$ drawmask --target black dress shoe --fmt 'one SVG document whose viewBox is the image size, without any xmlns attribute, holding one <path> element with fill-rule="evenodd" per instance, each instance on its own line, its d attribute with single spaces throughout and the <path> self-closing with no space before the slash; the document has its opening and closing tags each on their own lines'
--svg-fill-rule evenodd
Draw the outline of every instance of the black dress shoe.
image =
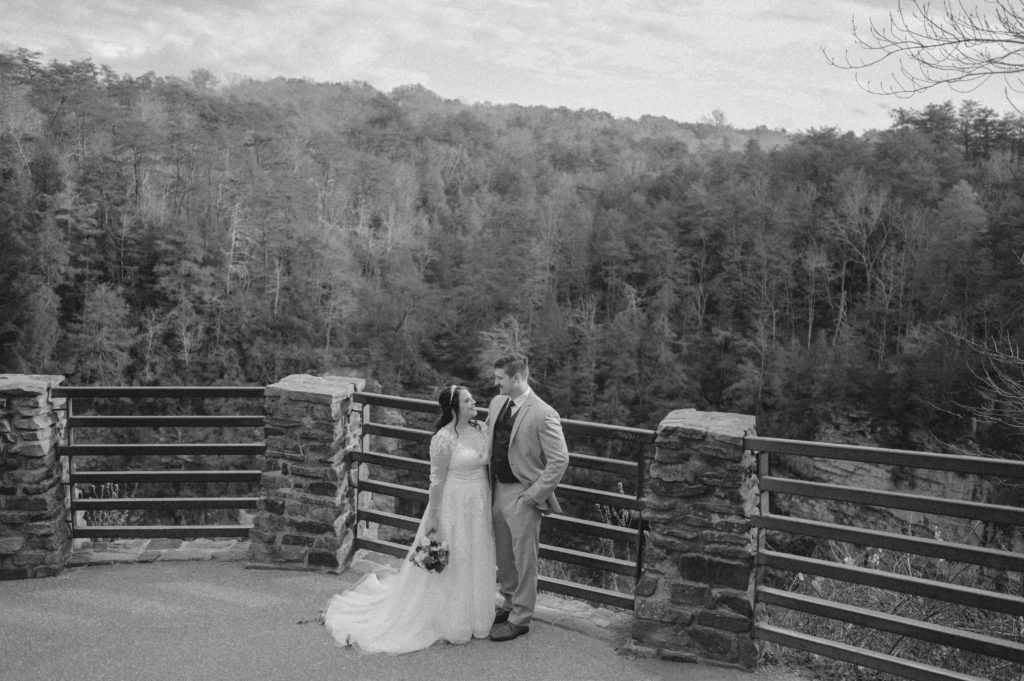
<svg viewBox="0 0 1024 681">
<path fill-rule="evenodd" d="M 497 609 L 493 623 L 495 625 L 507 622 L 510 614 L 510 610 Z"/>
<path fill-rule="evenodd" d="M 489 638 L 493 641 L 506 641 L 511 640 L 529 631 L 529 626 L 525 625 L 518 625 L 508 621 L 495 625 L 491 628 Z"/>
</svg>

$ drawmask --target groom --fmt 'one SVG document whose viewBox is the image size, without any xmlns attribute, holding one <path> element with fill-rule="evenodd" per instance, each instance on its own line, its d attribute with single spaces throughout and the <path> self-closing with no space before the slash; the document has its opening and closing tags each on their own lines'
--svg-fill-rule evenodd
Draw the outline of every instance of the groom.
<svg viewBox="0 0 1024 681">
<path fill-rule="evenodd" d="M 538 549 L 542 514 L 562 511 L 553 493 L 567 468 L 568 452 L 557 412 L 533 393 L 528 384 L 529 372 L 528 357 L 514 352 L 494 362 L 494 380 L 500 393 L 491 400 L 487 419 L 493 436 L 490 471 L 494 489 L 492 515 L 494 528 L 498 585 L 504 602 L 496 613 L 489 637 L 496 641 L 511 640 L 527 632 L 536 602 Z"/>
</svg>

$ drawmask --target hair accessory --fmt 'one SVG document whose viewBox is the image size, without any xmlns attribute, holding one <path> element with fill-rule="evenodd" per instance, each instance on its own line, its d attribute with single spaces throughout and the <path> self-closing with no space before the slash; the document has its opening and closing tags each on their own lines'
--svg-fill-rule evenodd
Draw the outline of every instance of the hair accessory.
<svg viewBox="0 0 1024 681">
<path fill-rule="evenodd" d="M 452 384 L 449 389 L 450 390 L 449 407 L 453 408 L 455 404 L 456 396 L 458 392 L 458 385 Z"/>
</svg>

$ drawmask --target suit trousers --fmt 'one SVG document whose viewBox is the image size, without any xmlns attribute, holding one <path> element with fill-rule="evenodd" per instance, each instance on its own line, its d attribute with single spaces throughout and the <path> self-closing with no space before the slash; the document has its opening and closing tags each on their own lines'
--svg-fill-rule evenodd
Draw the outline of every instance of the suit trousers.
<svg viewBox="0 0 1024 681">
<path fill-rule="evenodd" d="M 492 516 L 493 520 L 498 584 L 503 601 L 502 608 L 510 611 L 509 621 L 518 625 L 527 625 L 533 617 L 536 600 L 539 539 L 542 513 L 534 504 L 522 495 L 528 488 L 520 482 L 510 483 L 495 482 Z"/>
</svg>

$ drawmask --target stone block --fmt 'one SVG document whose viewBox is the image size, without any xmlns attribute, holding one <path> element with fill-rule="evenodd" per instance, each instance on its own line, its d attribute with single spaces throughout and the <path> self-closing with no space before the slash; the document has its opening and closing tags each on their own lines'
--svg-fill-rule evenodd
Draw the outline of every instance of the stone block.
<svg viewBox="0 0 1024 681">
<path fill-rule="evenodd" d="M 292 528 L 297 532 L 316 535 L 334 533 L 334 529 L 333 525 L 320 522 L 301 521 L 292 523 Z"/>
<path fill-rule="evenodd" d="M 636 602 L 634 614 L 637 618 L 674 624 L 680 627 L 689 626 L 694 619 L 695 613 L 693 609 L 680 607 L 674 604 L 652 599 L 641 599 Z"/>
<path fill-rule="evenodd" d="M 22 430 L 47 430 L 59 421 L 52 412 L 46 411 L 44 413 L 32 416 L 19 416 L 14 418 L 12 422 L 15 428 Z"/>
<path fill-rule="evenodd" d="M 266 497 L 264 496 L 259 499 L 258 505 L 260 509 L 268 513 L 279 515 L 283 515 L 285 511 L 285 503 L 283 499 Z"/>
<path fill-rule="evenodd" d="M 757 666 L 758 652 L 755 641 L 751 637 L 743 636 L 739 636 L 736 640 L 736 653 L 734 661 L 743 667 L 748 670 L 753 670 Z"/>
<path fill-rule="evenodd" d="M 336 472 L 332 467 L 326 466 L 312 466 L 293 463 L 289 465 L 289 475 L 325 480 L 334 480 L 336 477 Z"/>
<path fill-rule="evenodd" d="M 663 497 L 685 498 L 698 497 L 708 493 L 712 490 L 705 485 L 680 482 L 668 482 L 657 478 L 649 480 L 648 484 L 650 489 L 655 495 Z"/>
<path fill-rule="evenodd" d="M 710 658 L 722 661 L 732 661 L 734 644 L 736 639 L 735 635 L 715 629 L 697 626 L 693 626 L 688 631 L 690 637 Z"/>
<path fill-rule="evenodd" d="M 704 610 L 696 614 L 696 621 L 698 625 L 710 628 L 733 633 L 741 633 L 750 631 L 752 627 L 752 618 L 742 616 L 732 612 L 727 611 L 709 610 Z"/>
<path fill-rule="evenodd" d="M 708 554 L 741 560 L 752 558 L 754 551 L 753 546 L 744 546 L 716 544 L 705 545 L 705 550 Z"/>
<path fill-rule="evenodd" d="M 332 405 L 336 401 L 340 401 L 348 398 L 355 392 L 363 390 L 365 386 L 365 379 L 351 377 L 331 376 L 324 376 L 320 377 L 307 374 L 297 374 L 288 376 L 273 384 L 266 387 L 265 393 L 269 404 L 278 399 L 297 400 L 318 404 Z"/>
<path fill-rule="evenodd" d="M 315 542 L 315 537 L 307 535 L 295 534 L 284 534 L 281 538 L 281 544 L 284 545 L 302 546 L 311 547 Z"/>
<path fill-rule="evenodd" d="M 690 553 L 680 557 L 678 565 L 680 575 L 685 579 L 692 582 L 702 582 L 710 585 L 744 590 L 748 588 L 751 575 L 750 561 L 742 562 L 696 553 Z"/>
<path fill-rule="evenodd" d="M 674 510 L 679 502 L 675 499 L 664 497 L 650 495 L 642 501 L 644 501 L 644 514 L 646 518 L 647 512 L 659 512 Z"/>
<path fill-rule="evenodd" d="M 311 494 L 328 497 L 332 499 L 336 497 L 338 491 L 338 487 L 335 483 L 319 481 L 311 483 L 306 486 L 306 490 Z"/>
<path fill-rule="evenodd" d="M 311 551 L 307 558 L 307 566 L 330 569 L 335 569 L 339 567 L 338 559 L 334 552 L 327 551 Z"/>
<path fill-rule="evenodd" d="M 716 532 L 732 534 L 739 536 L 747 537 L 751 529 L 751 522 L 749 519 L 725 518 L 716 518 L 711 525 Z"/>
<path fill-rule="evenodd" d="M 686 582 L 677 582 L 669 585 L 670 598 L 672 602 L 680 605 L 699 606 L 703 608 L 707 608 L 713 606 L 713 601 L 712 590 L 707 585 L 698 583 Z"/>
<path fill-rule="evenodd" d="M 713 590 L 714 600 L 715 604 L 728 609 L 743 617 L 749 618 L 753 618 L 753 608 L 748 592 L 728 589 Z"/>
<path fill-rule="evenodd" d="M 297 545 L 281 544 L 278 548 L 278 554 L 281 560 L 288 562 L 303 562 L 310 551 L 306 545 Z"/>
<path fill-rule="evenodd" d="M 24 566 L 5 566 L 0 568 L 0 581 L 8 580 L 25 579 L 30 577 L 29 569 Z"/>
<path fill-rule="evenodd" d="M 52 535 L 59 531 L 60 526 L 66 525 L 62 519 L 57 519 L 46 522 L 35 522 L 27 523 L 19 527 L 19 531 L 27 535 L 44 536 Z"/>
<path fill-rule="evenodd" d="M 21 442 L 15 448 L 16 452 L 22 456 L 31 459 L 45 459 L 40 465 L 44 466 L 51 465 L 56 459 L 54 447 L 45 443 L 37 442 Z M 36 464 L 29 464 L 34 466 Z"/>
<path fill-rule="evenodd" d="M 651 619 L 634 618 L 631 623 L 631 637 L 641 645 L 658 649 L 662 648 L 687 649 L 691 644 L 687 631 L 678 625 Z"/>
<path fill-rule="evenodd" d="M 633 591 L 634 595 L 638 597 L 648 597 L 654 594 L 659 586 L 660 580 L 658 576 L 650 573 L 645 573 L 637 583 Z"/>
<path fill-rule="evenodd" d="M 25 538 L 20 536 L 12 536 L 10 537 L 0 537 L 0 555 L 10 555 L 15 553 L 22 549 L 25 544 Z"/>
</svg>

